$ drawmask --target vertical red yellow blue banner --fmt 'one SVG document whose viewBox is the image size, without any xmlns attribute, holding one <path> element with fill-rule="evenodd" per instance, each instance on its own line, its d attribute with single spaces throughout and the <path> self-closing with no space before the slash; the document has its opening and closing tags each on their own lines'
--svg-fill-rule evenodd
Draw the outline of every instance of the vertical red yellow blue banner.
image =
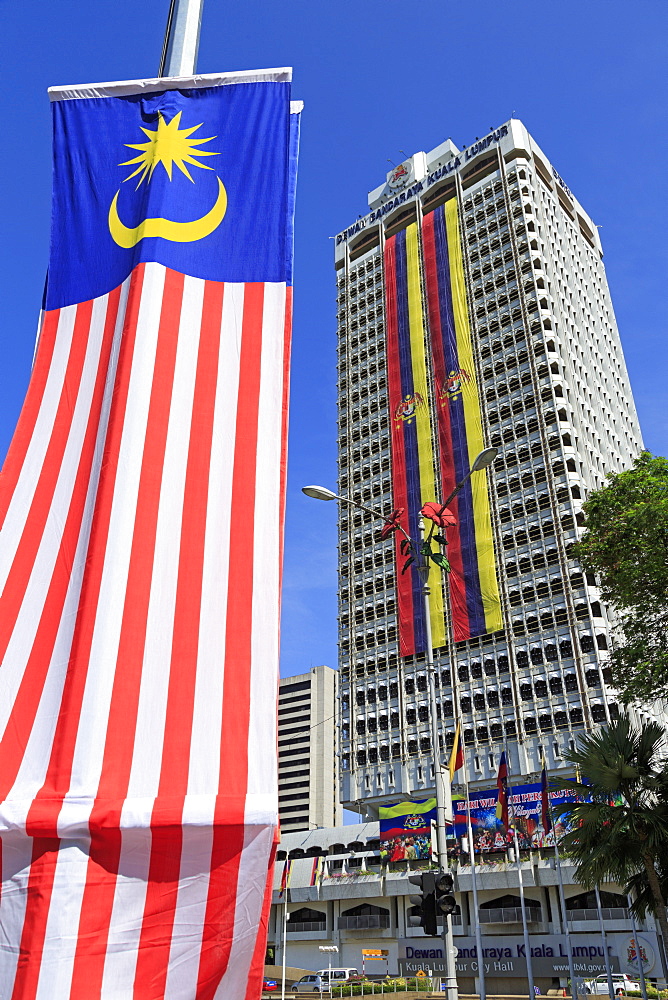
<svg viewBox="0 0 668 1000">
<path fill-rule="evenodd" d="M 419 538 L 419 510 L 425 502 L 446 498 L 468 475 L 476 456 L 484 447 L 480 402 L 474 365 L 456 198 L 424 217 L 421 243 L 416 223 L 387 240 L 385 249 L 386 335 L 389 403 L 392 425 L 393 505 L 405 508 L 407 529 L 413 538 Z M 450 602 L 454 639 L 458 642 L 502 628 L 486 471 L 468 479 L 451 506 L 457 525 L 448 531 L 448 557 L 450 561 Z M 425 651 L 427 634 L 420 579 L 414 568 L 401 572 L 407 557 L 400 551 L 401 537 L 397 535 L 397 598 L 401 656 Z M 437 648 L 445 644 L 445 624 L 441 570 L 434 566 L 430 576 L 430 620 L 432 645 Z"/>
<path fill-rule="evenodd" d="M 457 200 L 453 198 L 425 217 L 423 224 L 423 251 L 440 458 L 439 497 L 446 497 L 468 474 L 475 458 L 484 447 L 480 403 L 473 356 L 459 228 Z M 450 506 L 458 524 L 448 532 L 448 556 L 451 562 L 450 589 L 454 639 L 460 641 L 501 629 L 502 625 L 489 504 L 487 471 L 474 473 Z"/>
<path fill-rule="evenodd" d="M 424 503 L 434 499 L 437 493 L 435 454 L 429 398 L 419 243 L 417 225 L 413 224 L 387 241 L 385 249 L 386 319 L 388 386 L 392 428 L 393 489 L 395 506 L 406 508 L 408 529 L 413 539 L 420 536 L 419 512 Z M 401 656 L 405 656 L 425 650 L 427 640 L 425 615 L 420 578 L 414 567 L 401 573 L 406 558 L 399 550 L 401 539 L 397 534 L 397 597 Z M 434 565 L 430 577 L 430 616 L 432 644 L 436 647 L 446 644 L 441 570 Z"/>
</svg>

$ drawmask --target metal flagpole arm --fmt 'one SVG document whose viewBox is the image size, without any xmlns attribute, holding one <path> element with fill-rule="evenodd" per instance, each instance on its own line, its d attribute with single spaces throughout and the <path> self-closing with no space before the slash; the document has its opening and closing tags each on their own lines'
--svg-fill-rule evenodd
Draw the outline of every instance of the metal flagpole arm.
<svg viewBox="0 0 668 1000">
<path fill-rule="evenodd" d="M 203 0 L 170 0 L 170 4 L 165 35 L 158 73 L 159 77 L 171 77 L 192 76 L 196 71 L 196 67 L 200 36 Z"/>
</svg>

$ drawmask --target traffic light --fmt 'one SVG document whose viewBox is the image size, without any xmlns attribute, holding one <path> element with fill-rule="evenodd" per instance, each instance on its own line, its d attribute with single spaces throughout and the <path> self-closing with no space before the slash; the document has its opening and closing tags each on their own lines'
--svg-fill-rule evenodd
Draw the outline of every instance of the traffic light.
<svg viewBox="0 0 668 1000">
<path fill-rule="evenodd" d="M 455 897 L 453 893 L 454 889 L 454 876 L 449 872 L 440 872 L 435 879 L 435 909 L 436 913 L 446 916 L 454 913 L 457 905 Z"/>
<path fill-rule="evenodd" d="M 421 911 L 418 915 L 409 915 L 409 925 L 414 926 L 421 926 L 424 930 L 425 934 L 429 936 L 438 936 L 436 913 L 436 884 L 437 874 L 433 872 L 422 872 L 424 873 L 409 876 L 409 883 L 420 887 L 420 895 L 415 894 L 409 897 L 410 902 Z"/>
<path fill-rule="evenodd" d="M 420 887 L 421 895 L 411 895 L 409 899 L 412 905 L 419 908 L 420 914 L 409 915 L 409 925 L 414 926 L 421 926 L 427 936 L 438 936 L 437 917 L 451 915 L 455 910 L 457 905 L 454 893 L 454 876 L 449 872 L 427 872 L 409 876 L 409 882 Z"/>
</svg>

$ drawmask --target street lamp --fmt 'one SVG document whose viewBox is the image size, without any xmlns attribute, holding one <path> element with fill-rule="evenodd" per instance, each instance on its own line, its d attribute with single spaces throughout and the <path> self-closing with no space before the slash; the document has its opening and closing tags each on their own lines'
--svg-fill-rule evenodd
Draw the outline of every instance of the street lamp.
<svg viewBox="0 0 668 1000">
<path fill-rule="evenodd" d="M 332 954 L 338 954 L 339 950 L 338 946 L 334 945 L 329 946 L 319 946 L 319 951 L 323 952 L 328 954 L 329 965 L 328 978 L 328 985 L 330 996 L 332 991 L 331 972 Z"/>
<path fill-rule="evenodd" d="M 342 499 L 330 490 L 324 487 L 314 485 L 312 486 L 307 486 L 302 488 L 302 492 L 309 497 L 327 501 L 335 499 Z"/>
<path fill-rule="evenodd" d="M 443 551 L 433 552 L 431 547 L 435 526 L 444 531 L 447 523 L 453 524 L 454 520 L 447 510 L 448 506 L 465 485 L 471 475 L 490 466 L 498 454 L 498 448 L 486 448 L 478 454 L 465 477 L 461 480 L 443 503 L 434 502 L 423 506 L 421 513 L 434 522 L 426 539 L 424 532 L 424 522 L 421 523 L 419 540 L 412 539 L 399 522 L 396 512 L 390 517 L 349 498 L 338 495 L 325 487 L 314 485 L 303 487 L 302 492 L 311 498 L 328 501 L 335 500 L 367 512 L 373 517 L 384 521 L 389 533 L 398 529 L 404 537 L 400 547 L 408 557 L 404 569 L 413 563 L 421 578 L 426 634 L 426 654 L 429 685 L 430 715 L 437 811 L 437 852 L 439 869 L 445 873 L 448 869 L 446 826 L 448 821 L 452 822 L 452 796 L 449 769 L 443 760 L 439 745 L 440 732 L 438 724 L 429 599 L 430 595 L 429 576 L 432 560 L 447 573 L 450 567 Z M 445 915 L 443 936 L 445 957 L 447 1000 L 457 1000 L 457 990 L 451 917 Z M 451 670 L 453 649 L 448 615 L 448 648 Z M 444 547 L 446 543 L 444 534 L 436 536 L 435 541 Z M 446 602 L 449 589 L 446 584 Z"/>
<path fill-rule="evenodd" d="M 482 471 L 491 465 L 497 456 L 499 449 L 495 447 L 490 447 L 479 453 L 474 462 L 471 468 L 471 472 Z"/>
</svg>

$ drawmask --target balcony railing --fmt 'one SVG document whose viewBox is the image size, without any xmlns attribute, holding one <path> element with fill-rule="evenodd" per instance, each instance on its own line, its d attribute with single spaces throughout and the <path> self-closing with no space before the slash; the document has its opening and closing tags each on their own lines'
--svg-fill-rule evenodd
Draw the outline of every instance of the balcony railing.
<svg viewBox="0 0 668 1000">
<path fill-rule="evenodd" d="M 479 909 L 479 917 L 480 923 L 522 923 L 522 912 L 521 907 L 501 907 L 503 908 L 483 909 Z M 527 922 L 540 922 L 542 917 L 540 908 L 526 906 L 526 912 Z"/>
<path fill-rule="evenodd" d="M 338 916 L 338 929 L 359 930 L 377 928 L 389 928 L 390 924 L 390 914 L 372 914 L 353 916 Z"/>
<path fill-rule="evenodd" d="M 568 910 L 567 911 L 568 920 L 577 921 L 598 920 L 598 910 L 595 908 L 577 908 Z M 601 913 L 604 920 L 625 920 L 629 919 L 628 909 L 622 907 L 601 907 Z"/>
<path fill-rule="evenodd" d="M 326 931 L 326 920 L 321 921 L 289 921 L 287 927 L 288 932 L 289 932 Z"/>
</svg>

